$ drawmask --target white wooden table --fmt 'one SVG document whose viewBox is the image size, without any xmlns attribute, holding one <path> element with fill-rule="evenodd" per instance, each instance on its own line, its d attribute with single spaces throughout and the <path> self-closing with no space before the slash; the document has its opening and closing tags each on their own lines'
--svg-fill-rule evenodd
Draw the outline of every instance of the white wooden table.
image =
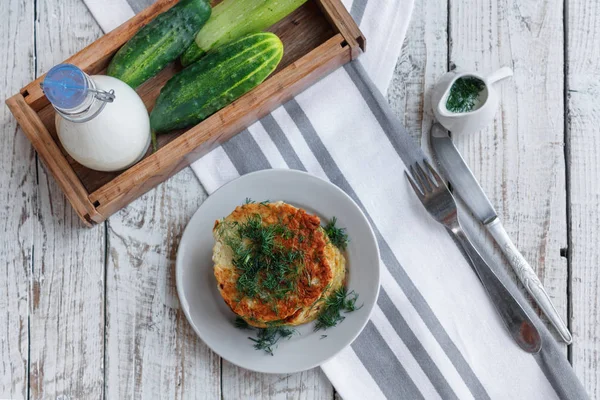
<svg viewBox="0 0 600 400">
<path fill-rule="evenodd" d="M 177 245 L 185 224 L 207 195 L 188 168 L 94 229 L 84 228 L 5 107 L 0 108 L 0 223 L 0 265 L 0 398 L 97 398 L 334 399 L 334 389 L 319 369 L 291 375 L 271 376 L 244 371 L 218 358 L 193 334 L 179 306 L 173 274 Z M 502 106 L 492 127 L 480 135 L 457 138 L 460 148 L 504 220 L 506 228 L 537 271 L 573 333 L 574 344 L 564 351 L 592 398 L 600 398 L 600 262 L 600 160 L 600 5 L 597 1 L 565 0 L 417 0 L 409 31 L 388 94 L 391 103 L 417 141 L 430 125 L 429 95 L 424 95 L 440 75 L 454 65 L 486 72 L 505 64 L 514 68 L 515 78 L 502 85 Z M 80 0 L 1 0 L 0 5 L 0 99 L 4 99 L 71 54 L 97 39 L 102 33 Z"/>
</svg>

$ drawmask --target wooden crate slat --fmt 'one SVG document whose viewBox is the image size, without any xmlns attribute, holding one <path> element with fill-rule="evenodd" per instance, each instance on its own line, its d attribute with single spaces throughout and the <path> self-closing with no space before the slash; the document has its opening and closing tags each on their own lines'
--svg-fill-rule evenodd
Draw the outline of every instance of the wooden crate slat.
<svg viewBox="0 0 600 400">
<path fill-rule="evenodd" d="M 340 2 L 336 0 L 318 0 L 319 5 L 329 22 L 336 28 L 337 32 L 341 33 L 352 50 L 352 59 L 356 59 L 362 52 L 366 51 L 366 40 L 356 23 L 347 11 L 344 5 Z"/>
</svg>

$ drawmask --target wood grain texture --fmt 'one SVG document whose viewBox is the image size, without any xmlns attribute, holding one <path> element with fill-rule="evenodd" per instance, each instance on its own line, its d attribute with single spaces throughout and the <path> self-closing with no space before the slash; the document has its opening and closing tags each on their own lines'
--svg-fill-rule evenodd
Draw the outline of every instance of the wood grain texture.
<svg viewBox="0 0 600 400">
<path fill-rule="evenodd" d="M 347 44 L 351 49 L 352 59 L 355 59 L 366 50 L 366 40 L 356 23 L 342 3 L 337 0 L 316 0 L 316 1 L 331 25 L 335 27 L 336 32 L 341 33 L 345 39 Z"/>
<path fill-rule="evenodd" d="M 564 168 L 560 119 L 561 42 L 557 39 L 546 44 L 552 52 L 544 58 L 555 57 L 551 69 L 539 62 L 542 41 L 538 40 L 537 34 L 553 37 L 560 31 L 560 9 L 554 10 L 555 4 L 545 6 L 542 10 L 553 9 L 553 14 L 537 14 L 537 19 L 546 18 L 555 25 L 538 32 L 512 28 L 517 8 L 491 1 L 477 9 L 474 3 L 450 3 L 452 30 L 447 31 L 447 1 L 416 2 L 408 33 L 388 93 L 390 104 L 402 119 L 409 132 L 421 143 L 424 150 L 429 153 L 428 133 L 432 117 L 429 93 L 436 80 L 448 67 L 448 43 L 452 43 L 452 60 L 460 67 L 490 72 L 496 67 L 504 64 L 500 59 L 507 46 L 512 47 L 511 54 L 502 56 L 512 68 L 512 56 L 526 77 L 521 77 L 518 86 L 510 82 L 512 93 L 504 89 L 503 104 L 492 127 L 477 137 L 466 138 L 454 133 L 461 150 L 483 185 L 506 225 L 511 225 L 509 232 L 525 255 L 542 273 L 542 277 L 566 322 L 567 290 L 566 259 L 560 257 L 560 249 L 566 247 Z M 492 250 L 492 240 L 474 220 L 465 217 L 462 222 L 472 232 L 479 232 L 479 237 L 474 239 L 490 262 L 505 262 L 498 249 Z M 530 125 L 536 126 L 537 118 L 528 119 L 545 108 L 543 119 L 547 131 L 535 129 L 536 138 L 530 138 Z M 530 91 L 526 80 L 539 83 L 536 91 Z M 528 46 L 539 51 L 528 56 Z M 518 192 L 533 186 L 533 191 Z M 546 74 L 535 79 L 534 73 Z M 555 90 L 552 94 L 544 94 L 546 90 Z M 507 14 L 498 10 L 514 10 Z M 546 82 L 552 82 L 550 87 L 545 88 Z M 560 81 L 552 83 L 556 75 Z M 493 51 L 497 54 L 482 55 Z M 505 181 L 504 187 L 497 183 Z M 525 136 L 525 141 L 517 138 Z"/>
<path fill-rule="evenodd" d="M 105 246 L 103 225 L 93 229 L 86 229 L 65 198 L 61 190 L 40 163 L 38 167 L 39 181 L 34 242 L 35 248 L 31 286 L 30 347 L 30 398 L 101 398 L 103 394 L 104 292 L 104 262 Z M 81 0 L 46 0 L 38 2 L 36 27 L 37 71 L 43 73 L 61 60 L 92 42 L 101 34 Z"/>
<path fill-rule="evenodd" d="M 564 147 L 563 56 L 563 42 L 562 0 L 548 0 L 533 2 L 522 2 L 515 0 L 472 0 L 463 2 L 452 2 L 450 10 L 450 39 L 449 60 L 455 67 L 490 73 L 502 66 L 513 67 L 514 77 L 496 85 L 501 97 L 501 104 L 493 124 L 476 135 L 465 136 L 455 131 L 455 142 L 490 199 L 510 236 L 537 273 L 563 319 L 567 321 L 567 259 L 561 256 L 561 250 L 567 246 L 566 223 L 566 193 Z"/>
<path fill-rule="evenodd" d="M 106 359 L 106 398 L 167 399 L 221 399 L 220 359 L 195 334 L 180 307 L 175 284 L 175 264 L 177 248 L 185 226 L 197 208 L 207 196 L 190 169 L 186 169 L 113 216 L 108 222 L 107 312 Z"/>
<path fill-rule="evenodd" d="M 431 107 L 430 93 L 437 79 L 447 71 L 447 27 L 448 13 L 447 0 L 426 0 L 416 1 L 407 34 L 394 72 L 393 79 L 388 88 L 388 100 L 392 108 L 402 121 L 406 129 L 415 139 L 421 141 L 423 150 L 428 151 L 427 134 L 434 118 Z"/>
<path fill-rule="evenodd" d="M 223 360 L 223 400 L 244 400 L 248 399 L 281 400 L 293 399 L 302 400 L 333 400 L 334 393 L 333 388 L 320 368 L 317 368 L 300 373 L 286 375 L 264 374 L 257 373 L 243 369 Z"/>
<path fill-rule="evenodd" d="M 219 360 L 191 332 L 179 309 L 172 276 L 174 250 L 184 224 L 205 196 L 190 170 L 185 170 L 110 219 L 107 244 L 102 226 L 85 231 L 43 165 L 38 164 L 40 182 L 37 186 L 35 153 L 6 108 L 0 110 L 0 132 L 4 135 L 0 161 L 0 193 L 5 205 L 0 212 L 4 226 L 0 257 L 6 267 L 0 278 L 0 326 L 5 327 L 0 337 L 0 398 L 47 398 L 110 398 L 138 396 L 152 398 L 333 398 L 330 385 L 319 370 L 287 376 L 257 375 L 223 362 L 223 392 L 219 387 Z M 458 138 L 460 148 L 499 211 L 510 234 L 530 262 L 536 267 L 564 316 L 566 301 L 565 260 L 558 258 L 559 247 L 566 247 L 564 200 L 560 200 L 561 185 L 562 125 L 562 2 L 473 1 L 461 2 L 438 0 L 417 1 L 412 21 L 388 96 L 410 133 L 427 145 L 421 133 L 429 130 L 431 114 L 427 92 L 448 65 L 447 9 L 450 13 L 451 61 L 462 67 L 486 71 L 508 63 L 518 74 L 503 86 L 503 105 L 492 128 L 479 137 Z M 568 114 L 571 228 L 573 366 L 592 398 L 600 398 L 598 363 L 600 348 L 598 219 L 599 197 L 598 87 L 600 39 L 600 7 L 592 1 L 572 0 L 568 3 Z M 37 0 L 38 69 L 41 73 L 95 39 L 100 33 L 80 0 Z M 26 0 L 0 1 L 0 58 L 3 100 L 34 77 L 34 2 Z M 109 263 L 106 328 L 103 313 L 104 261 Z M 104 362 L 103 329 L 107 329 L 107 358 Z M 31 341 L 31 369 L 28 375 L 28 346 Z M 108 261 L 104 259 L 105 244 L 109 251 Z M 158 243 L 158 234 L 168 238 Z"/>
<path fill-rule="evenodd" d="M 572 329 L 574 340 L 572 348 L 572 362 L 576 373 L 583 383 L 590 397 L 596 399 L 600 398 L 600 251 L 598 244 L 600 240 L 600 215 L 600 105 L 598 101 L 600 94 L 600 61 L 597 56 L 600 52 L 600 3 L 581 0 L 569 0 L 568 5 L 567 35 L 568 39 L 567 53 L 568 65 L 567 85 L 568 91 L 567 101 L 568 111 L 569 158 L 571 233 L 570 253 L 571 261 Z"/>
<path fill-rule="evenodd" d="M 2 203 L 0 210 L 0 257 L 2 269 L 0 275 L 0 394 L 0 398 L 27 399 L 28 391 L 29 309 L 31 300 L 29 290 L 33 252 L 34 212 L 36 201 L 35 155 L 29 142 L 18 128 L 17 124 L 6 107 L 0 107 L 0 133 L 2 140 L 0 151 L 0 196 Z M 34 79 L 34 66 L 32 57 L 34 46 L 33 28 L 34 20 L 34 10 L 32 2 L 28 0 L 5 0 L 0 3 L 0 63 L 1 99 L 8 97 L 29 80 Z"/>
<path fill-rule="evenodd" d="M 68 197 L 73 208 L 84 224 L 91 227 L 93 221 L 99 219 L 99 214 L 89 200 L 87 192 L 75 172 L 71 167 L 68 160 L 62 153 L 57 142 L 53 138 L 39 116 L 26 102 L 20 93 L 6 100 L 7 105 L 26 136 L 37 150 L 38 155 L 43 161 L 46 168 L 62 190 Z"/>
</svg>

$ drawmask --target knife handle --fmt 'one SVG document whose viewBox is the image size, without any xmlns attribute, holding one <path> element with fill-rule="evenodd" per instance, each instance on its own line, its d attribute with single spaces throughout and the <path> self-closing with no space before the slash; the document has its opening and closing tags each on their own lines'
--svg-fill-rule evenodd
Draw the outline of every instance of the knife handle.
<svg viewBox="0 0 600 400">
<path fill-rule="evenodd" d="M 510 263 L 516 274 L 525 287 L 556 329 L 564 342 L 568 344 L 572 344 L 572 336 L 563 320 L 561 318 L 544 288 L 536 273 L 519 251 L 511 240 L 499 219 L 498 218 L 487 224 L 487 228 L 498 244 Z"/>
</svg>

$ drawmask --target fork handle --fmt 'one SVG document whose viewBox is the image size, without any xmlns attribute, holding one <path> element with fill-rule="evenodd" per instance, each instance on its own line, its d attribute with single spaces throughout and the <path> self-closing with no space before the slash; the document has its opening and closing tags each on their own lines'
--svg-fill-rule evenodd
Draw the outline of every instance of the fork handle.
<svg viewBox="0 0 600 400">
<path fill-rule="evenodd" d="M 511 335 L 520 347 L 524 350 L 530 353 L 536 353 L 540 351 L 541 347 L 541 338 L 537 329 L 522 307 L 512 295 L 498 277 L 473 246 L 461 227 L 459 227 L 451 230 L 468 256 L 471 265 L 478 276 L 488 294 L 493 304 Z"/>
<path fill-rule="evenodd" d="M 496 219 L 485 225 L 498 244 L 513 268 L 517 276 L 556 329 L 564 342 L 568 344 L 572 343 L 572 336 L 564 322 L 557 311 L 534 270 L 525 259 L 511 240 L 499 219 Z"/>
</svg>

